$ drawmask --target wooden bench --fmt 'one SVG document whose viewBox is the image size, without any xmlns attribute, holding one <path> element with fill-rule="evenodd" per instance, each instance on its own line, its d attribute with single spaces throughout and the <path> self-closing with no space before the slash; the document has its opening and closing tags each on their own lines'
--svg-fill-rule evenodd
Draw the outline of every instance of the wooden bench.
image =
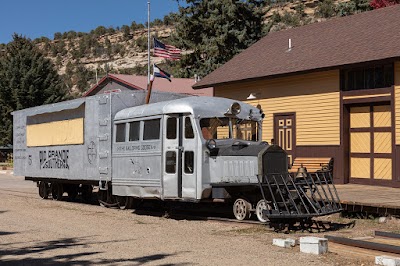
<svg viewBox="0 0 400 266">
<path fill-rule="evenodd" d="M 289 169 L 289 172 L 296 173 L 301 166 L 306 167 L 308 173 L 309 172 L 328 171 L 333 170 L 333 158 L 325 157 L 318 158 L 316 157 L 312 158 L 302 157 L 296 157 L 294 161 L 291 169 Z"/>
</svg>

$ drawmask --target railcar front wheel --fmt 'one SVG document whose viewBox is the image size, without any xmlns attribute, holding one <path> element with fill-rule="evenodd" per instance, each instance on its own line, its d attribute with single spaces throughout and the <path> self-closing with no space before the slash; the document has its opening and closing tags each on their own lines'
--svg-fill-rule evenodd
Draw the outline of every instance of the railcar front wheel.
<svg viewBox="0 0 400 266">
<path fill-rule="evenodd" d="M 251 205 L 247 200 L 240 198 L 239 198 L 234 202 L 233 207 L 233 212 L 236 219 L 239 220 L 249 219 L 251 214 L 250 212 L 251 206 Z"/>
<path fill-rule="evenodd" d="M 269 221 L 269 220 L 266 215 L 265 215 L 263 211 L 266 210 L 271 210 L 271 206 L 263 199 L 262 199 L 260 200 L 259 200 L 256 206 L 256 215 L 259 221 L 264 223 Z"/>
</svg>

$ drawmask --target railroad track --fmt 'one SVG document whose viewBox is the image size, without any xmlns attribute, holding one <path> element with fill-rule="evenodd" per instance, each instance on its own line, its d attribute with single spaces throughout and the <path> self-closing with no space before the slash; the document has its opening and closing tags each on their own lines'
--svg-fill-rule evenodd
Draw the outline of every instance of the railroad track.
<svg viewBox="0 0 400 266">
<path fill-rule="evenodd" d="M 225 223 L 234 223 L 244 225 L 255 225 L 264 226 L 268 229 L 274 230 L 280 232 L 288 233 L 292 231 L 297 232 L 301 231 L 316 232 L 335 230 L 329 222 L 323 223 L 319 222 L 315 222 L 307 228 L 302 227 L 297 225 L 297 226 L 289 228 L 282 224 L 277 224 L 265 223 L 255 220 L 238 220 L 230 217 L 230 207 L 221 206 L 217 208 L 213 205 L 196 205 L 196 209 L 192 208 L 188 204 L 187 208 L 167 208 L 168 211 L 162 207 L 147 203 L 143 206 L 138 207 L 132 212 L 138 215 L 145 215 L 163 217 L 173 219 L 179 219 L 205 221 L 211 221 Z M 1 189 L 0 193 L 6 194 L 12 196 L 22 198 L 26 198 L 43 201 L 35 192 L 23 191 L 8 189 Z M 90 202 L 86 202 L 85 204 L 97 205 L 96 193 L 94 193 L 93 198 Z M 67 200 L 67 197 L 64 197 L 65 202 L 73 203 L 77 202 L 82 203 L 80 200 Z M 351 224 L 347 224 L 341 227 L 351 227 Z M 118 205 L 114 205 L 113 208 L 119 208 Z"/>
<path fill-rule="evenodd" d="M 400 253 L 400 234 L 393 233 L 389 232 L 375 231 L 373 236 L 362 237 L 354 238 L 349 238 L 326 235 L 325 236 L 329 241 L 329 248 L 330 250 L 339 254 L 346 254 L 350 256 L 364 258 L 368 258 L 373 259 L 377 256 L 386 255 L 390 256 L 399 257 Z"/>
<path fill-rule="evenodd" d="M 140 208 L 133 212 L 139 215 L 162 216 L 166 218 L 177 219 L 196 220 L 209 221 L 213 221 L 229 223 L 247 224 L 256 225 L 268 225 L 268 224 L 253 220 L 243 220 L 241 221 L 234 219 L 223 217 L 218 217 L 218 214 L 215 214 L 215 216 L 209 216 L 209 214 L 199 213 L 194 212 L 196 211 L 187 211 L 175 210 L 169 214 L 167 214 L 164 212 L 151 210 L 147 208 L 144 209 Z M 42 201 L 44 200 L 38 196 L 36 192 L 23 191 L 8 189 L 1 189 L 0 192 L 7 195 L 20 198 L 27 198 Z M 64 201 L 67 202 L 76 202 L 74 201 Z"/>
</svg>

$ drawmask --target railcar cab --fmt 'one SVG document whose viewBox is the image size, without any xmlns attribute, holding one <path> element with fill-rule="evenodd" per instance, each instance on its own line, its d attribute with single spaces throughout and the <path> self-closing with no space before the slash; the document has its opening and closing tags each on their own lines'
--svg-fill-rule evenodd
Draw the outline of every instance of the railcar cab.
<svg viewBox="0 0 400 266">
<path fill-rule="evenodd" d="M 218 145 L 233 144 L 241 140 L 256 141 L 261 138 L 261 129 L 262 111 L 246 104 L 240 104 L 232 100 L 214 97 L 189 97 L 182 99 L 134 107 L 123 110 L 116 114 L 114 121 L 113 168 L 112 182 L 114 195 L 164 199 L 197 201 L 208 197 L 207 192 L 210 188 L 211 176 L 209 161 L 213 151 Z"/>
</svg>

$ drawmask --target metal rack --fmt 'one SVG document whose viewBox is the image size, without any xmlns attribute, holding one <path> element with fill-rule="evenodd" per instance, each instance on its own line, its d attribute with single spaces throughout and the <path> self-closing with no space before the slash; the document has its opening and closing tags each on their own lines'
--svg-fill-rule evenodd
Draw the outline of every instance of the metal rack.
<svg viewBox="0 0 400 266">
<path fill-rule="evenodd" d="M 305 173 L 300 175 L 296 175 L 292 173 L 280 174 L 273 174 L 263 175 L 259 180 L 259 185 L 263 198 L 269 206 L 262 212 L 270 219 L 284 219 L 291 218 L 295 219 L 310 218 L 316 216 L 326 215 L 342 211 L 342 208 L 337 191 L 333 183 L 332 171 L 319 171 L 314 173 Z"/>
</svg>

